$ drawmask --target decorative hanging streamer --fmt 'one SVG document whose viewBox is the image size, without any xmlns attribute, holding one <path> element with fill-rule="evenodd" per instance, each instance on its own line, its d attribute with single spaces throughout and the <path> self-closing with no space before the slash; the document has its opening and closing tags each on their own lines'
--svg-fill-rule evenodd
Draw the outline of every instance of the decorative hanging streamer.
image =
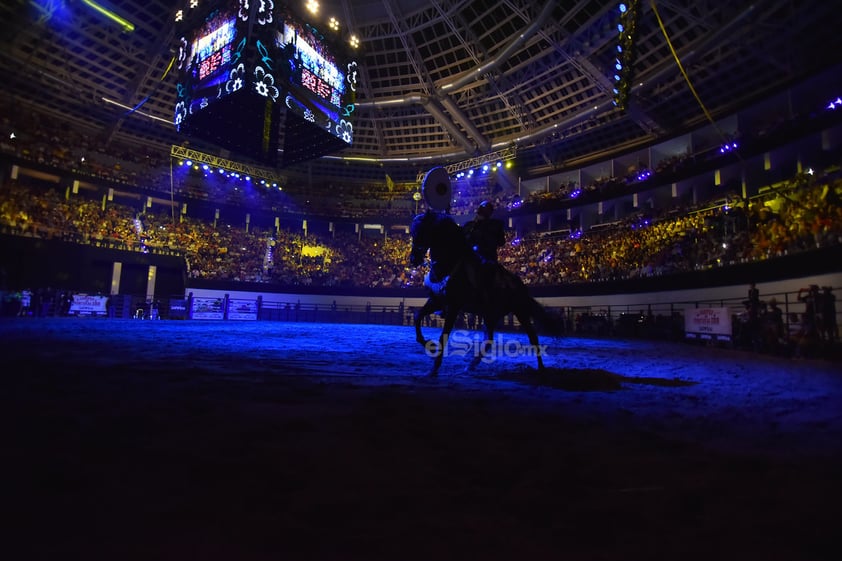
<svg viewBox="0 0 842 561">
<path fill-rule="evenodd" d="M 727 138 L 723 131 L 719 128 L 697 93 L 676 52 L 671 42 L 662 20 L 656 8 L 655 0 L 651 0 L 650 4 L 664 37 L 681 73 L 694 97 L 700 106 L 704 114 L 708 120 L 713 126 L 719 134 L 724 142 Z"/>
<path fill-rule="evenodd" d="M 173 56 L 170 61 L 168 66 L 164 73 L 161 77 L 160 80 L 164 80 L 172 68 L 177 57 Z"/>
<path fill-rule="evenodd" d="M 149 99 L 152 94 L 148 95 L 135 106 L 128 111 L 127 110 L 126 116 L 130 115 L 139 109 Z M 173 56 L 170 61 L 164 73 L 159 80 L 160 83 L 165 79 L 168 74 L 173 66 L 175 61 L 175 56 Z"/>
</svg>

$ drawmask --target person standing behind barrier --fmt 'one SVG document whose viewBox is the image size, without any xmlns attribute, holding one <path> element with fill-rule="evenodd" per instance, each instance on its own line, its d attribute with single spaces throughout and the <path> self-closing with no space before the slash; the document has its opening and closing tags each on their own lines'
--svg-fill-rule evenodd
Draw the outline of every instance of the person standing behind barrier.
<svg viewBox="0 0 842 561">
<path fill-rule="evenodd" d="M 756 283 L 751 282 L 748 292 L 748 300 L 745 302 L 749 313 L 749 317 L 751 321 L 756 321 L 759 315 L 761 304 L 759 294 L 759 290 L 756 286 Z"/>
<path fill-rule="evenodd" d="M 820 295 L 820 299 L 819 309 L 821 317 L 820 329 L 822 337 L 825 341 L 831 342 L 835 342 L 839 340 L 836 305 L 836 298 L 830 286 L 824 286 Z"/>
<path fill-rule="evenodd" d="M 804 315 L 809 328 L 818 332 L 819 328 L 818 315 L 821 296 L 818 285 L 813 284 L 806 288 L 799 288 L 797 299 L 805 304 Z"/>
<path fill-rule="evenodd" d="M 498 262 L 497 249 L 505 244 L 505 230 L 503 221 L 492 217 L 494 206 L 487 200 L 481 202 L 476 211 L 474 219 L 466 223 L 463 227 L 469 245 L 481 259 L 483 263 L 494 263 Z"/>
<path fill-rule="evenodd" d="M 766 349 L 777 354 L 782 354 L 787 344 L 788 335 L 783 317 L 783 311 L 778 305 L 776 298 L 772 297 L 768 303 L 768 308 L 762 317 L 764 329 L 764 345 Z"/>
<path fill-rule="evenodd" d="M 29 289 L 23 289 L 20 294 L 21 295 L 20 302 L 20 308 L 17 315 L 20 316 L 27 316 L 31 315 L 31 311 L 32 293 Z"/>
<path fill-rule="evenodd" d="M 818 312 L 819 301 L 821 295 L 817 285 L 810 285 L 810 288 L 800 288 L 798 292 L 798 300 L 806 305 L 804 312 L 801 316 L 801 328 L 796 337 L 795 351 L 794 356 L 798 358 L 809 358 L 814 356 L 821 341 L 821 336 Z"/>
<path fill-rule="evenodd" d="M 756 283 L 752 282 L 749 287 L 747 300 L 743 301 L 745 307 L 747 318 L 745 325 L 746 332 L 743 337 L 743 342 L 751 346 L 757 345 L 762 335 L 759 322 L 760 316 L 761 302 L 759 296 L 759 290 L 756 286 Z"/>
</svg>

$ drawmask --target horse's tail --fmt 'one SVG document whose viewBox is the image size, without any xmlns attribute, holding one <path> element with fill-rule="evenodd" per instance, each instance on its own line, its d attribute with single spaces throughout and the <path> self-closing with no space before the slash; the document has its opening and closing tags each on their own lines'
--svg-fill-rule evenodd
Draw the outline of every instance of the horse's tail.
<svg viewBox="0 0 842 561">
<path fill-rule="evenodd" d="M 559 336 L 564 334 L 565 328 L 565 324 L 564 317 L 549 310 L 533 297 L 530 297 L 532 309 L 532 315 L 538 328 L 542 331 L 552 336 Z"/>
</svg>

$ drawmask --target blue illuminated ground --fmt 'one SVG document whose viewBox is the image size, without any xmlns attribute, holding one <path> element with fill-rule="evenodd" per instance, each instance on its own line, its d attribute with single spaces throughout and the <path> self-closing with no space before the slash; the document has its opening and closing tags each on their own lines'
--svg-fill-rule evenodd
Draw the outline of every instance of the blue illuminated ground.
<svg viewBox="0 0 842 561">
<path fill-rule="evenodd" d="M 7 559 L 217 560 L 682 559 L 828 559 L 842 528 L 842 365 L 828 361 L 787 359 L 695 344 L 583 338 L 545 339 L 547 372 L 538 374 L 533 357 L 515 356 L 526 344 L 521 334 L 503 334 L 497 359 L 465 373 L 469 350 L 446 357 L 438 378 L 426 377 L 431 362 L 409 327 L 267 322 L 226 322 L 16 318 L 1 320 L 3 446 L 1 459 L 8 474 L 3 508 L 11 515 Z"/>
</svg>

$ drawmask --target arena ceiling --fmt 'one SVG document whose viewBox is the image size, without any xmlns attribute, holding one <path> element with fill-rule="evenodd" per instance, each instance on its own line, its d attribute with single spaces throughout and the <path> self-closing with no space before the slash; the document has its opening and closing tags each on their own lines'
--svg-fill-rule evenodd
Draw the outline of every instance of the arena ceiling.
<svg viewBox="0 0 842 561">
<path fill-rule="evenodd" d="M 288 172 L 360 179 L 383 178 L 384 171 L 400 179 L 411 178 L 435 165 L 453 164 L 506 149 L 516 149 L 518 173 L 525 177 L 539 176 L 647 145 L 731 113 L 840 61 L 842 13 L 834 2 L 786 0 L 646 0 L 640 3 L 631 94 L 625 110 L 614 107 L 611 79 L 618 35 L 615 28 L 617 2 L 537 0 L 323 0 L 320 17 L 336 16 L 344 32 L 358 35 L 360 72 L 353 146 L 339 153 L 296 166 Z M 185 142 L 172 125 L 176 74 L 168 71 L 175 49 L 174 13 L 188 3 L 168 0 L 103 0 L 99 2 L 135 25 L 130 32 L 91 9 L 84 0 L 1 0 L 0 96 L 18 108 L 34 108 L 98 133 L 106 142 L 139 143 L 164 149 Z"/>
</svg>

